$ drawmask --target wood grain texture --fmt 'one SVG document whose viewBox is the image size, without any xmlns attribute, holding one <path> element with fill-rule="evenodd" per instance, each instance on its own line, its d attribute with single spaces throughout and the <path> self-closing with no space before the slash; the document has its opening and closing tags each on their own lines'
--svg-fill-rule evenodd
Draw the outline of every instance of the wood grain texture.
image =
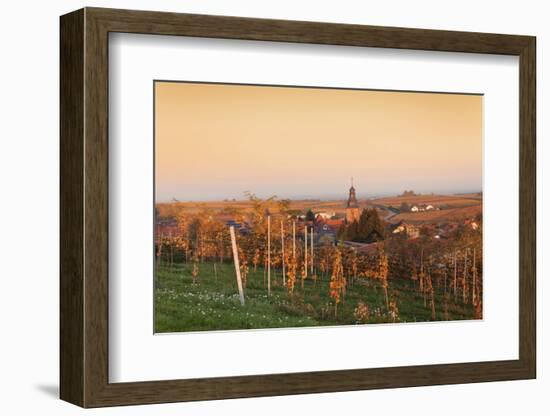
<svg viewBox="0 0 550 416">
<path fill-rule="evenodd" d="M 536 41 L 533 37 L 528 45 L 523 49 L 520 55 L 520 101 L 519 105 L 520 127 L 520 140 L 519 147 L 520 169 L 519 192 L 520 198 L 519 215 L 520 219 L 519 230 L 520 245 L 519 250 L 520 317 L 519 316 L 520 359 L 528 370 L 532 378 L 536 378 Z"/>
<path fill-rule="evenodd" d="M 84 354 L 86 369 L 84 381 L 85 407 L 97 401 L 99 396 L 108 379 L 108 224 L 109 219 L 108 210 L 108 32 L 101 29 L 99 21 L 85 9 L 85 42 L 86 48 L 84 54 L 86 65 L 84 69 L 85 89 L 85 107 L 84 150 L 85 166 L 84 181 L 85 189 L 84 204 L 85 218 L 84 223 L 85 237 L 84 278 L 85 302 L 84 306 L 85 318 L 84 326 L 86 335 Z"/>
<path fill-rule="evenodd" d="M 536 211 L 535 170 L 535 37 L 320 23 L 106 9 L 86 8 L 61 17 L 61 398 L 84 407 L 90 407 L 310 393 L 523 379 L 536 377 L 535 288 Z M 519 360 L 352 370 L 127 383 L 108 383 L 108 50 L 108 32 L 118 32 L 337 45 L 514 55 L 520 58 L 520 257 L 519 283 L 520 287 L 520 355 Z"/>
<path fill-rule="evenodd" d="M 60 26 L 61 35 L 60 40 L 60 163 L 60 398 L 79 405 L 84 405 L 83 379 L 85 372 L 82 350 L 84 346 L 84 322 L 83 307 L 84 301 L 83 278 L 84 234 L 83 221 L 84 213 L 83 208 L 84 188 L 83 183 L 84 161 L 83 153 L 84 125 L 84 77 L 84 11 L 78 11 L 61 19 Z"/>
</svg>

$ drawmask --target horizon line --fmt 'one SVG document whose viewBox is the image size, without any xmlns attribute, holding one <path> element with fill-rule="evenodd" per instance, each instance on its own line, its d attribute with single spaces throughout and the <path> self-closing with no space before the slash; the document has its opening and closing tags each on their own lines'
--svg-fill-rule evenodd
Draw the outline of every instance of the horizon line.
<svg viewBox="0 0 550 416">
<path fill-rule="evenodd" d="M 242 196 L 238 198 L 232 197 L 212 199 L 182 199 L 175 197 L 169 199 L 155 200 L 154 203 L 176 203 L 174 202 L 189 203 L 216 202 L 249 202 L 248 198 Z M 310 196 L 280 197 L 276 195 L 271 195 L 266 197 L 259 197 L 260 200 L 263 200 L 272 198 L 276 201 L 284 200 L 307 201 L 335 201 L 346 200 L 348 196 L 337 197 L 336 195 L 314 196 Z M 416 193 L 410 196 L 455 196 L 471 194 L 483 194 L 483 190 L 463 190 L 465 191 L 449 192 L 428 192 Z M 358 194 L 356 199 L 363 200 L 369 200 L 386 198 L 391 197 L 408 197 L 401 194 L 388 193 L 386 194 L 376 194 L 364 195 Z"/>
</svg>

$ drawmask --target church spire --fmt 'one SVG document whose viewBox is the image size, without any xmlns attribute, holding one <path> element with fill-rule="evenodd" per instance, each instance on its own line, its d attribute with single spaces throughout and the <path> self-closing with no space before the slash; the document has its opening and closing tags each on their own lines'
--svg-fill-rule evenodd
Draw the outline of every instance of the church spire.
<svg viewBox="0 0 550 416">
<path fill-rule="evenodd" d="M 360 215 L 359 208 L 359 204 L 356 197 L 356 191 L 353 185 L 353 177 L 351 177 L 351 186 L 349 190 L 349 195 L 346 206 L 346 223 L 350 224 L 351 223 L 359 220 Z"/>
<path fill-rule="evenodd" d="M 353 176 L 351 179 L 351 186 L 349 190 L 349 195 L 347 203 L 347 208 L 356 208 L 358 207 L 358 203 L 356 197 L 356 193 L 355 189 L 353 185 Z"/>
</svg>

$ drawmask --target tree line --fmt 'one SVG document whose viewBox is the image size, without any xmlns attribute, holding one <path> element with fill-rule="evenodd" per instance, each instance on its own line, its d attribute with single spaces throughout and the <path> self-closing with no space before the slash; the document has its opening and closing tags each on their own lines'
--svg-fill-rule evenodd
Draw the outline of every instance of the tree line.
<svg viewBox="0 0 550 416">
<path fill-rule="evenodd" d="M 361 213 L 359 219 L 352 222 L 341 227 L 338 233 L 338 238 L 343 240 L 364 243 L 371 243 L 385 239 L 385 228 L 384 224 L 375 208 L 364 208 Z"/>
</svg>

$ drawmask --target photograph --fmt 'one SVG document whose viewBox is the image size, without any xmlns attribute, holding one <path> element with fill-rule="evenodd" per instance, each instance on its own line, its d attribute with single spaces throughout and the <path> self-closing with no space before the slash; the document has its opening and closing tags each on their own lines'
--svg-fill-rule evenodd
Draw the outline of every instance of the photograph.
<svg viewBox="0 0 550 416">
<path fill-rule="evenodd" d="M 154 80 L 154 94 L 154 246 L 150 252 L 154 259 L 154 333 L 238 330 L 459 321 L 483 320 L 483 94 L 455 92 L 372 90 L 356 88 Z"/>
<path fill-rule="evenodd" d="M 537 101 L 541 96 L 541 46 L 550 30 L 541 7 L 517 6 L 493 18 L 495 7 L 477 8 L 471 23 L 459 13 L 442 13 L 438 7 L 349 7 L 339 2 L 332 10 L 293 3 L 291 9 L 256 10 L 252 7 L 205 8 L 144 5 L 137 10 L 97 6 L 77 8 L 63 0 L 67 7 L 40 13 L 42 30 L 12 31 L 24 40 L 11 43 L 21 61 L 38 74 L 31 88 L 9 76 L 16 95 L 6 101 L 23 110 L 6 137 L 21 148 L 24 164 L 5 151 L 16 166 L 5 176 L 17 191 L 5 193 L 13 214 L 4 216 L 18 238 L 9 243 L 22 259 L 10 259 L 6 282 L 28 282 L 20 265 L 36 266 L 35 298 L 27 288 L 10 290 L 5 315 L 25 315 L 16 346 L 40 344 L 35 366 L 15 360 L 9 379 L 27 380 L 34 385 L 12 395 L 13 406 L 35 402 L 39 395 L 72 413 L 84 408 L 142 409 L 180 406 L 231 414 L 251 402 L 249 414 L 268 413 L 303 410 L 333 414 L 344 407 L 386 411 L 390 393 L 394 412 L 441 414 L 441 406 L 426 406 L 426 395 L 452 405 L 456 414 L 471 413 L 472 402 L 483 412 L 536 409 L 549 386 L 540 382 L 540 284 L 541 238 L 546 236 L 540 220 L 541 184 Z M 28 255 L 28 235 L 54 241 Z M 44 212 L 49 196 L 53 221 L 36 219 L 36 200 Z M 36 60 L 46 55 L 58 58 L 36 72 Z M 469 383 L 476 383 L 475 396 L 460 401 Z M 59 105 L 39 105 L 53 95 Z M 20 308 L 22 293 L 33 308 Z M 30 118 L 28 102 L 41 109 Z M 48 263 L 55 282 L 44 275 Z M 38 183 L 47 176 L 56 186 Z M 26 185 L 13 181 L 28 176 Z"/>
</svg>

